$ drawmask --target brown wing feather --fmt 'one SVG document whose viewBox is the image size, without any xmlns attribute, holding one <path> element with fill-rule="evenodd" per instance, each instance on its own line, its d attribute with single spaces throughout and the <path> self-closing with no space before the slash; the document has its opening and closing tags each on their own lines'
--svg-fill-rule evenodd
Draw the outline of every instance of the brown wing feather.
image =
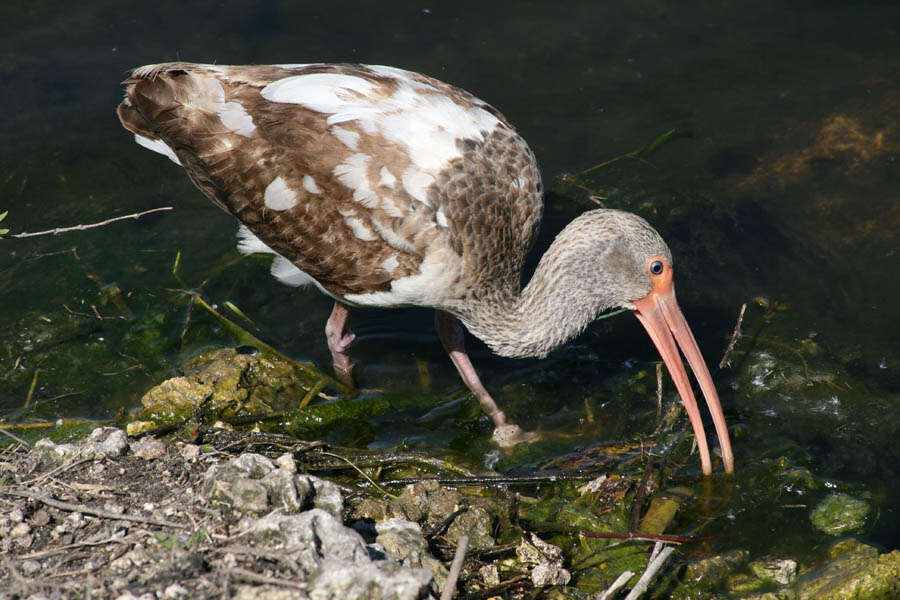
<svg viewBox="0 0 900 600">
<path fill-rule="evenodd" d="M 326 114 L 296 103 L 271 102 L 260 94 L 266 85 L 300 73 L 346 73 L 378 84 L 372 94 L 390 95 L 397 81 L 360 65 L 311 65 L 300 70 L 269 66 L 233 67 L 173 63 L 139 68 L 126 82 L 126 98 L 117 111 L 124 126 L 138 135 L 163 141 L 175 152 L 194 184 L 215 203 L 241 220 L 266 244 L 302 269 L 337 297 L 391 290 L 391 281 L 417 275 L 422 259 L 438 246 L 451 248 L 461 260 L 462 289 L 475 294 L 517 292 L 524 254 L 534 238 L 541 216 L 540 176 L 529 148 L 495 110 L 463 91 L 419 74 L 406 73 L 416 82 L 456 101 L 485 109 L 499 119 L 501 124 L 481 140 L 457 140 L 460 155 L 447 163 L 427 190 L 428 198 L 414 197 L 397 182 L 385 181 L 384 170 L 396 179 L 410 167 L 413 158 L 401 147 L 354 120 L 339 123 L 346 139 L 339 139 Z M 266 190 L 279 177 L 296 203 L 288 208 L 274 209 L 266 204 Z M 242 132 L 226 119 L 225 103 L 233 109 L 229 116 L 253 122 Z M 352 185 L 353 178 L 365 180 L 369 195 Z M 366 159 L 355 169 L 348 167 L 361 157 Z"/>
</svg>

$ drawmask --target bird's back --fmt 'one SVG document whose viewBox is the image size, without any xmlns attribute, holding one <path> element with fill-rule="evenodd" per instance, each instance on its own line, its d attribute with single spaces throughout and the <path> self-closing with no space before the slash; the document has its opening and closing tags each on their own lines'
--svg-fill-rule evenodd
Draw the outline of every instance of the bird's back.
<svg viewBox="0 0 900 600">
<path fill-rule="evenodd" d="M 386 67 L 354 65 L 221 66 L 173 63 L 137 68 L 127 82 L 126 96 L 119 108 L 119 117 L 140 143 L 165 154 L 183 166 L 194 183 L 217 205 L 236 216 L 248 229 L 242 233 L 244 250 L 270 249 L 282 257 L 279 269 L 286 280 L 300 281 L 303 272 L 334 297 L 351 304 L 380 306 L 419 305 L 451 309 L 473 297 L 517 293 L 523 260 L 540 223 L 542 204 L 540 175 L 530 150 L 498 111 L 464 91 L 419 74 Z"/>
</svg>

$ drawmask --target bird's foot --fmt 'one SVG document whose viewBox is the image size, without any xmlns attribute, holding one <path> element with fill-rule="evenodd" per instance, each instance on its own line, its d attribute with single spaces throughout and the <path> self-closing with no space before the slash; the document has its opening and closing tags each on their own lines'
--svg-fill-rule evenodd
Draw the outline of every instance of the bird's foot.
<svg viewBox="0 0 900 600">
<path fill-rule="evenodd" d="M 496 426 L 492 436 L 493 441 L 501 448 L 512 448 L 521 443 L 531 443 L 539 441 L 541 437 L 540 433 L 533 431 L 526 431 L 521 429 L 518 425 L 507 423 Z"/>
</svg>

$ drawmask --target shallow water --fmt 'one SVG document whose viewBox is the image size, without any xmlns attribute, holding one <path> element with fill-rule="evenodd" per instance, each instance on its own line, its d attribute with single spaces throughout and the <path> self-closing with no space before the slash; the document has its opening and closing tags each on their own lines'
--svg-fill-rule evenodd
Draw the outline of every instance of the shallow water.
<svg viewBox="0 0 900 600">
<path fill-rule="evenodd" d="M 159 206 L 175 206 L 175 210 L 87 231 L 0 241 L 0 379 L 0 414 L 15 422 L 70 417 L 108 418 L 137 405 L 141 395 L 204 345 L 234 342 L 213 320 L 194 311 L 186 329 L 187 301 L 172 288 L 196 288 L 215 303 L 234 302 L 254 321 L 256 334 L 289 355 L 328 365 L 322 328 L 332 303 L 313 290 L 293 291 L 273 282 L 262 259 L 235 260 L 233 220 L 209 205 L 172 163 L 134 145 L 115 117 L 120 81 L 131 66 L 177 59 L 217 63 L 351 61 L 393 65 L 426 73 L 466 88 L 501 109 L 534 147 L 549 191 L 542 238 L 530 263 L 573 215 L 592 206 L 585 190 L 561 178 L 644 146 L 671 129 L 678 133 L 651 155 L 616 162 L 579 181 L 606 205 L 634 210 L 658 227 L 676 255 L 679 300 L 710 365 L 719 363 L 742 303 L 749 302 L 743 335 L 725 369 L 713 371 L 733 433 L 738 473 L 730 482 L 716 479 L 705 515 L 714 531 L 729 533 L 721 547 L 739 544 L 761 554 L 811 552 L 829 540 L 811 530 L 807 513 L 828 490 L 842 489 L 870 501 L 876 510 L 863 539 L 891 548 L 900 547 L 897 482 L 900 460 L 895 437 L 900 414 L 897 340 L 900 321 L 897 245 L 900 70 L 899 9 L 892 5 L 841 3 L 770 4 L 693 2 L 670 5 L 650 1 L 619 5 L 519 3 L 385 6 L 381 3 L 195 3 L 156 3 L 133 8 L 111 1 L 76 7 L 47 2 L 0 8 L 0 92 L 6 115 L 0 135 L 0 208 L 12 233 L 94 222 Z M 477 340 L 470 340 L 473 358 L 487 385 L 522 426 L 544 429 L 549 441 L 501 460 L 502 467 L 525 466 L 600 442 L 648 436 L 656 419 L 654 350 L 633 317 L 606 319 L 545 361 L 513 361 L 495 357 Z M 385 447 L 397 444 L 454 452 L 480 464 L 490 451 L 489 430 L 435 338 L 429 310 L 354 312 L 358 382 L 392 400 L 392 412 L 326 434 L 331 441 Z M 769 314 L 752 299 L 761 296 L 782 304 Z M 685 484 L 701 487 L 693 464 L 684 470 Z M 180 251 L 179 281 L 171 273 Z"/>
</svg>

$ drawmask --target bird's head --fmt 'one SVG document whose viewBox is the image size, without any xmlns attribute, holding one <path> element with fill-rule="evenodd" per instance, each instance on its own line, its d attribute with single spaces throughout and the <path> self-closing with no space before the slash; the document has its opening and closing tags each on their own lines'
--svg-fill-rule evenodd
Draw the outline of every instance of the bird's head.
<svg viewBox="0 0 900 600">
<path fill-rule="evenodd" d="M 687 360 L 701 388 L 715 425 L 726 473 L 733 473 L 734 461 L 723 411 L 712 379 L 692 332 L 679 307 L 675 296 L 673 260 L 670 250 L 657 232 L 643 218 L 621 211 L 599 209 L 584 214 L 573 222 L 583 235 L 577 237 L 587 245 L 578 268 L 579 274 L 593 288 L 597 309 L 622 308 L 632 311 L 644 327 L 661 355 L 681 397 L 694 431 L 701 458 L 703 473 L 710 474 L 712 467 L 702 419 L 678 349 Z"/>
</svg>

